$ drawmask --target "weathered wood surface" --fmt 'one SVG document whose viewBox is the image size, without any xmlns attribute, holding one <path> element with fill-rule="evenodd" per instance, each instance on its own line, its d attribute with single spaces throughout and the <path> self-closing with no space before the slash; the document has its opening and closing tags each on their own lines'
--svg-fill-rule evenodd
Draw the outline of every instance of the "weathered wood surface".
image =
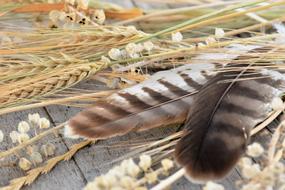
<svg viewBox="0 0 285 190">
<path fill-rule="evenodd" d="M 125 136 L 104 141 L 98 143 L 84 148 L 77 153 L 70 161 L 62 162 L 55 167 L 52 171 L 45 175 L 40 176 L 33 184 L 24 189 L 41 190 L 57 189 L 60 190 L 73 190 L 82 189 L 88 181 L 94 180 L 94 177 L 106 172 L 113 165 L 108 163 L 115 158 L 122 157 L 125 153 L 125 149 L 111 149 L 105 146 L 111 143 L 123 141 L 132 143 L 132 139 L 141 139 L 165 135 L 170 129 L 158 129 L 154 132 L 148 132 L 143 134 L 133 133 Z M 64 106 L 48 106 L 48 107 L 9 114 L 0 116 L 0 122 L 1 130 L 3 130 L 7 135 L 11 129 L 16 130 L 17 124 L 22 120 L 26 120 L 28 113 L 38 112 L 40 115 L 51 119 L 53 126 L 67 120 L 81 110 Z M 25 175 L 22 171 L 16 167 L 6 166 L 8 167 L 0 167 L 0 187 L 7 185 L 11 179 Z M 117 1 L 113 0 L 113 2 L 118 3 L 129 8 L 135 6 L 141 7 L 145 9 L 168 8 L 172 6 L 166 5 L 145 3 L 138 0 L 131 0 Z M 62 137 L 50 137 L 45 140 L 54 142 L 57 147 L 56 153 L 59 154 L 65 152 L 70 149 L 74 141 L 61 138 Z M 226 179 L 221 182 L 227 190 L 236 189 L 234 182 L 235 181 L 241 178 L 238 170 L 234 170 L 232 174 Z M 182 178 L 173 185 L 172 189 L 182 190 L 185 189 L 202 189 L 201 185 L 195 185 Z M 6 135 L 4 143 L 1 142 L 0 151 L 6 150 L 12 147 L 8 142 L 8 138 Z M 17 159 L 13 157 L 10 161 L 12 162 Z M 89 85 L 86 81 L 83 85 Z M 258 140 L 263 141 L 262 136 Z M 268 134 L 269 130 L 265 132 Z"/>
</svg>

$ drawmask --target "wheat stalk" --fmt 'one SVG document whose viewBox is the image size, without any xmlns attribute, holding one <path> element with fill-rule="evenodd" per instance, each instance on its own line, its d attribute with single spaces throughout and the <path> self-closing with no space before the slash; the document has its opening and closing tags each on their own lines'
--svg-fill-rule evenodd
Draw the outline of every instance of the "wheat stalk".
<svg viewBox="0 0 285 190">
<path fill-rule="evenodd" d="M 1 190 L 18 190 L 22 188 L 22 187 L 26 185 L 30 185 L 37 178 L 42 174 L 45 174 L 49 172 L 61 161 L 65 161 L 70 160 L 75 153 L 84 147 L 92 143 L 95 143 L 95 141 L 90 140 L 86 140 L 72 146 L 70 150 L 64 154 L 62 155 L 57 156 L 46 161 L 45 165 L 41 166 L 42 167 L 35 168 L 29 171 L 27 175 L 22 177 L 16 178 L 12 180 L 11 180 L 9 185 L 5 187 L 2 187 Z"/>
</svg>

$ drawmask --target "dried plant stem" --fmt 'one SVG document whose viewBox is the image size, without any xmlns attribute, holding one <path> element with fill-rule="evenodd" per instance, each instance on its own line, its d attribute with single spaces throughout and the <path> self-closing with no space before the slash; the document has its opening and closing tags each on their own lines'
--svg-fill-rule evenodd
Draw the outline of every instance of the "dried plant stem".
<svg viewBox="0 0 285 190">
<path fill-rule="evenodd" d="M 90 144 L 96 142 L 91 140 L 86 140 L 72 146 L 70 150 L 64 154 L 62 155 L 57 156 L 47 161 L 45 165 L 34 169 L 30 170 L 26 176 L 14 179 L 10 181 L 10 185 L 1 188 L 0 190 L 17 190 L 21 189 L 24 185 L 29 185 L 38 177 L 42 174 L 45 174 L 49 172 L 61 161 L 66 161 L 72 158 L 73 155 L 78 151 L 84 147 Z"/>
<path fill-rule="evenodd" d="M 207 8 L 212 7 L 223 5 L 233 4 L 239 1 L 231 1 L 227 2 L 221 1 L 223 2 L 217 2 L 209 4 L 193 6 L 189 7 L 178 8 L 174 9 L 164 10 L 158 11 L 148 14 L 144 15 L 134 18 L 119 22 L 115 23 L 115 25 L 123 25 L 144 20 L 152 19 L 156 17 L 162 16 L 166 16 L 176 14 L 180 14 L 186 12 L 203 8 Z"/>
<path fill-rule="evenodd" d="M 270 115 L 267 119 L 257 126 L 251 131 L 251 136 L 255 135 L 256 134 L 267 126 L 275 119 L 280 115 L 285 108 L 285 102 L 283 105 L 283 109 L 275 111 L 272 113 Z"/>
<path fill-rule="evenodd" d="M 185 175 L 185 168 L 184 170 L 183 168 L 179 170 L 175 173 L 166 179 L 161 181 L 160 183 L 152 188 L 150 189 L 153 190 L 163 190 L 165 189 L 170 185 Z"/>
<path fill-rule="evenodd" d="M 66 123 L 63 123 L 59 125 L 46 131 L 41 133 L 27 141 L 21 144 L 19 144 L 19 145 L 7 150 L 8 151 L 0 152 L 0 159 L 8 156 L 15 153 L 21 149 L 23 149 L 23 148 L 36 142 L 46 136 L 55 132 L 64 127 Z"/>
<path fill-rule="evenodd" d="M 245 32 L 251 31 L 256 29 L 261 28 L 263 27 L 272 25 L 274 23 L 279 21 L 280 22 L 285 21 L 285 17 L 281 17 L 281 18 L 276 19 L 263 23 L 261 23 L 257 24 L 242 28 L 234 30 L 227 32 L 225 32 L 225 37 L 231 36 Z M 205 41 L 207 38 L 212 37 L 214 38 L 215 36 L 213 35 L 209 35 L 211 36 L 197 38 L 193 38 L 185 39 L 186 42 L 198 42 Z"/>
<path fill-rule="evenodd" d="M 35 108 L 42 107 L 50 105 L 61 104 L 66 104 L 73 101 L 86 99 L 87 98 L 92 98 L 92 100 L 96 100 L 96 99 L 105 97 L 111 94 L 114 91 L 108 90 L 110 91 L 100 91 L 100 92 L 84 94 L 75 96 L 71 96 L 71 97 L 55 99 L 47 100 L 42 101 L 42 102 L 25 105 L 17 106 L 9 108 L 6 108 L 0 109 L 0 115 L 1 115 L 18 111 L 22 111 L 24 110 L 31 109 Z"/>
</svg>

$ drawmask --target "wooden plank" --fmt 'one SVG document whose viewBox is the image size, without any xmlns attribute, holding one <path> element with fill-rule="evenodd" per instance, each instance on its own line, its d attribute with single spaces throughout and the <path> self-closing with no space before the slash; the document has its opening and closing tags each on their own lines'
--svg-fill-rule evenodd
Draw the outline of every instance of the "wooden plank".
<svg viewBox="0 0 285 190">
<path fill-rule="evenodd" d="M 39 189 L 61 189 L 61 187 L 66 187 L 66 189 L 78 189 L 84 187 L 85 180 L 80 171 L 73 160 L 72 161 L 60 163 L 57 167 L 47 174 L 40 177 L 30 186 L 25 188 L 28 189 L 36 190 Z M 23 120 L 27 120 L 28 113 L 39 113 L 43 117 L 47 117 L 46 111 L 43 109 L 35 109 L 31 111 L 25 111 L 8 114 L 0 116 L 0 123 L 1 129 L 5 134 L 5 140 L 1 144 L 0 151 L 5 151 L 13 146 L 11 141 L 9 137 L 9 133 L 13 130 L 17 130 L 17 126 L 19 122 Z M 0 186 L 8 185 L 9 180 L 26 175 L 19 167 L 11 166 L 6 166 L 4 167 L 0 167 Z M 56 154 L 62 154 L 67 151 L 66 145 L 62 142 L 61 138 L 52 136 L 50 137 L 46 137 L 43 142 L 53 142 L 56 146 Z M 0 163 L 12 163 L 17 162 L 18 158 L 16 156 L 12 156 L 5 160 Z M 27 159 L 29 155 L 25 155 L 25 149 L 22 153 L 18 153 L 20 157 L 26 156 Z M 64 176 L 69 176 L 68 179 L 70 180 L 64 180 Z M 31 135 L 34 133 L 32 129 L 29 134 Z M 43 143 L 39 143 L 38 146 L 39 146 Z"/>
</svg>

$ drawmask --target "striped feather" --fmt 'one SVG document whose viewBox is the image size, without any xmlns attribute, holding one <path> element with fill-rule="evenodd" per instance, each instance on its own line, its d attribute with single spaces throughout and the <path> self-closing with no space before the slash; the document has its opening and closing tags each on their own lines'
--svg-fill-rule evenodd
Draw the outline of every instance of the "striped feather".
<svg viewBox="0 0 285 190">
<path fill-rule="evenodd" d="M 244 152 L 249 141 L 250 132 L 252 128 L 265 119 L 272 110 L 272 103 L 274 99 L 279 97 L 284 90 L 285 78 L 282 74 L 276 71 L 268 70 L 263 70 L 258 74 L 261 78 L 229 83 L 220 83 L 221 80 L 228 79 L 234 79 L 234 77 L 239 76 L 240 72 L 236 73 L 233 72 L 218 74 L 206 84 L 195 97 L 193 101 L 192 108 L 189 114 L 189 118 L 185 124 L 185 136 L 177 143 L 175 151 L 175 157 L 178 163 L 185 168 L 189 179 L 195 182 L 202 182 L 210 180 L 217 180 L 227 175 L 235 165 Z"/>
<path fill-rule="evenodd" d="M 226 60 L 230 61 L 245 53 L 259 47 L 250 45 L 246 46 L 240 45 L 233 45 L 224 49 L 226 53 L 211 53 L 199 55 L 192 59 L 192 64 L 188 64 L 168 71 L 164 71 L 156 73 L 149 79 L 137 85 L 120 91 L 110 96 L 104 101 L 99 101 L 92 107 L 81 112 L 70 120 L 65 130 L 67 136 L 71 136 L 101 139 L 125 134 L 131 131 L 138 131 L 145 130 L 165 125 L 184 122 L 193 101 L 193 94 L 197 92 L 206 82 L 216 74 L 215 69 L 222 67 L 226 64 Z M 223 65 L 218 63 L 222 61 Z"/>
</svg>

